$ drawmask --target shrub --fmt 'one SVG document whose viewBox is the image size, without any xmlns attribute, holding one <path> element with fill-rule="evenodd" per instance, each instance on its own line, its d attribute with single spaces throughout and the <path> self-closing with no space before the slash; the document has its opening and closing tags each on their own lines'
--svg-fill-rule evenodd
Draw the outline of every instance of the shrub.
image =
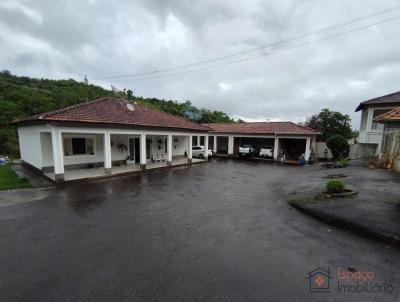
<svg viewBox="0 0 400 302">
<path fill-rule="evenodd" d="M 330 137 L 329 137 L 326 142 L 327 147 L 329 148 L 332 154 L 334 160 L 342 159 L 347 157 L 349 153 L 349 145 L 347 141 L 343 136 L 338 135 L 334 135 Z"/>
<path fill-rule="evenodd" d="M 344 191 L 345 189 L 345 184 L 339 179 L 333 179 L 329 181 L 328 180 L 326 187 L 327 192 L 330 193 L 340 193 Z"/>
<path fill-rule="evenodd" d="M 347 167 L 349 165 L 349 161 L 346 159 L 340 159 L 336 161 L 336 167 Z"/>
</svg>

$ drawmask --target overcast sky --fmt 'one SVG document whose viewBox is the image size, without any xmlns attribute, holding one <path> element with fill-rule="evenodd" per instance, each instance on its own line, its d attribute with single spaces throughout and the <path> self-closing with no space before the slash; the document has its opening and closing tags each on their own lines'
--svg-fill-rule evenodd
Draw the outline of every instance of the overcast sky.
<svg viewBox="0 0 400 302">
<path fill-rule="evenodd" d="M 308 1 L 205 0 L 199 1 L 138 0 L 134 1 L 88 0 L 55 1 L 51 0 L 0 0 L 0 68 L 10 70 L 13 74 L 49 78 L 73 78 L 81 81 L 86 73 L 90 82 L 109 88 L 111 83 L 120 88 L 133 89 L 137 95 L 182 101 L 190 100 L 195 106 L 224 111 L 234 117 L 249 121 L 270 119 L 300 121 L 326 107 L 349 114 L 352 118 L 354 127 L 358 127 L 360 113 L 354 113 L 355 107 L 363 100 L 400 90 L 399 72 L 400 68 L 400 19 L 335 38 L 284 51 L 280 50 L 373 23 L 399 16 L 400 9 L 349 25 L 275 46 L 206 64 L 146 75 L 138 78 L 149 78 L 190 71 L 259 55 L 266 52 L 273 54 L 221 67 L 167 77 L 148 79 L 129 78 L 101 80 L 96 79 L 119 75 L 143 73 L 202 61 L 249 50 L 358 18 L 400 5 L 398 1 L 381 0 L 335 1 L 312 0 Z"/>
</svg>

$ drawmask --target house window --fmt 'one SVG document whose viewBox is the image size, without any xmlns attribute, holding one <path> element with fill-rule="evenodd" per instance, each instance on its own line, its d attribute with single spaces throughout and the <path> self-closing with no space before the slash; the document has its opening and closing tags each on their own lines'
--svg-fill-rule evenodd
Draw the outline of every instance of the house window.
<svg viewBox="0 0 400 302">
<path fill-rule="evenodd" d="M 73 137 L 71 138 L 64 138 L 64 150 L 65 156 L 84 155 L 94 155 L 94 139 L 92 138 L 78 137 Z"/>
</svg>

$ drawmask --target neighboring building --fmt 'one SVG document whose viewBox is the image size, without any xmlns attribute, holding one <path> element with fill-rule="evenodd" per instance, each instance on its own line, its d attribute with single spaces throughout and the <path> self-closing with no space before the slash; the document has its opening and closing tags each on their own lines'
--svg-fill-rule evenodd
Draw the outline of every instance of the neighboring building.
<svg viewBox="0 0 400 302">
<path fill-rule="evenodd" d="M 375 155 L 381 153 L 381 146 L 383 135 L 383 131 L 384 129 L 383 124 L 374 121 L 375 118 L 394 109 L 395 108 L 400 106 L 400 92 L 390 94 L 376 98 L 365 101 L 359 104 L 355 111 L 355 112 L 362 111 L 358 142 L 365 151 L 372 150 Z"/>
<path fill-rule="evenodd" d="M 204 144 L 207 150 L 209 128 L 172 115 L 148 108 L 142 105 L 129 103 L 123 100 L 110 98 L 103 98 L 97 100 L 26 118 L 17 121 L 21 158 L 24 163 L 41 171 L 50 178 L 56 181 L 72 180 L 76 179 L 101 176 L 105 174 L 111 174 L 124 173 L 142 169 L 168 165 L 181 164 L 192 160 L 192 136 L 204 136 Z"/>
<path fill-rule="evenodd" d="M 382 159 L 383 164 L 388 168 L 392 168 L 400 172 L 400 106 L 374 119 L 374 123 L 375 122 L 383 124 L 383 136 L 381 145 Z"/>
<path fill-rule="evenodd" d="M 215 153 L 219 154 L 236 155 L 241 144 L 251 144 L 258 148 L 263 147 L 273 147 L 274 151 L 274 159 L 278 160 L 284 153 L 287 160 L 292 160 L 297 161 L 300 155 L 304 155 L 305 159 L 308 161 L 316 135 L 319 133 L 313 129 L 290 122 L 257 122 L 253 123 L 212 123 L 203 125 L 212 129 L 210 136 L 210 144 L 213 148 Z"/>
</svg>

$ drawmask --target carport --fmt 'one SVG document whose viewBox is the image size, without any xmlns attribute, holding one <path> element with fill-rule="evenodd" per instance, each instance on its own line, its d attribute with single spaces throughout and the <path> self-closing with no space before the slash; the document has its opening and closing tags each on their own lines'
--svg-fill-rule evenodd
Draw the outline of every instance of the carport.
<svg viewBox="0 0 400 302">
<path fill-rule="evenodd" d="M 218 154 L 226 154 L 230 156 L 238 156 L 239 146 L 246 144 L 254 146 L 258 150 L 263 147 L 273 147 L 273 156 L 274 160 L 280 160 L 284 153 L 286 160 L 292 161 L 297 161 L 301 155 L 304 155 L 305 160 L 308 161 L 315 139 L 318 132 L 310 128 L 306 127 L 290 122 L 257 122 L 253 123 L 217 123 L 205 124 L 203 125 L 213 130 L 210 134 L 214 136 L 214 140 L 217 142 L 214 146 L 214 151 Z"/>
<path fill-rule="evenodd" d="M 254 146 L 257 150 L 257 154 L 261 148 L 264 147 L 274 147 L 274 143 L 275 139 L 274 137 L 236 137 L 235 135 L 234 140 L 234 155 L 238 155 L 239 153 L 239 148 L 241 145 L 248 144 Z"/>
<path fill-rule="evenodd" d="M 280 152 L 279 156 L 283 156 L 284 153 L 286 160 L 293 161 L 297 161 L 301 155 L 306 155 L 306 151 L 307 139 L 305 138 L 279 138 L 279 142 L 278 143 Z"/>
</svg>

